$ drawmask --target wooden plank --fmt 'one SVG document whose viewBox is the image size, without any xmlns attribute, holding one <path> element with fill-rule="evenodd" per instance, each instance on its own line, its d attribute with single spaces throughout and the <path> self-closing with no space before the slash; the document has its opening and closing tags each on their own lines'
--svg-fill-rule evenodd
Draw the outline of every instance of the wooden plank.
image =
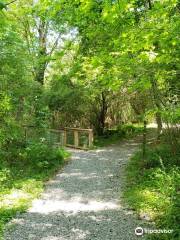
<svg viewBox="0 0 180 240">
<path fill-rule="evenodd" d="M 59 132 L 63 133 L 64 131 L 65 130 L 52 129 L 48 129 L 49 131 L 54 132 Z"/>
<path fill-rule="evenodd" d="M 66 144 L 66 147 L 75 148 L 76 149 L 89 150 L 89 148 L 79 146 L 77 147 L 74 146 L 76 145 Z"/>
<path fill-rule="evenodd" d="M 63 127 L 65 128 L 60 128 L 60 130 L 67 130 L 74 131 L 74 130 L 88 132 L 93 130 L 91 129 L 87 129 L 75 128 Z"/>
</svg>

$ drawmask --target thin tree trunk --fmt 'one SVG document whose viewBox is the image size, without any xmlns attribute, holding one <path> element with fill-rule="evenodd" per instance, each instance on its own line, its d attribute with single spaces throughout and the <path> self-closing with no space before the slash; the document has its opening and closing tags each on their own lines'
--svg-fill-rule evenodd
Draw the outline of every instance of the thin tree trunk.
<svg viewBox="0 0 180 240">
<path fill-rule="evenodd" d="M 39 63 L 37 68 L 36 69 L 36 73 L 35 80 L 41 84 L 42 86 L 44 84 L 44 80 L 46 67 L 46 63 L 42 62 L 44 63 Z M 44 56 L 45 58 L 45 55 Z"/>
<path fill-rule="evenodd" d="M 142 148 L 143 152 L 142 150 L 143 158 L 144 159 L 146 155 L 146 151 L 147 137 L 147 122 L 145 119 L 143 122 L 143 144 Z"/>
<path fill-rule="evenodd" d="M 155 80 L 151 80 L 152 91 L 153 95 L 154 103 L 157 109 L 156 115 L 157 131 L 157 137 L 159 140 L 160 136 L 160 135 L 162 131 L 162 123 L 161 110 L 161 106 L 159 97 L 157 84 Z"/>
<path fill-rule="evenodd" d="M 106 117 L 107 111 L 108 106 L 107 108 L 107 106 L 106 97 L 103 91 L 101 94 L 102 99 L 101 102 L 101 108 L 99 118 L 99 134 L 102 135 L 104 134 L 105 124 Z"/>
<path fill-rule="evenodd" d="M 40 22 L 38 30 L 38 34 L 39 34 L 38 38 L 39 44 L 39 50 L 37 58 L 38 60 L 35 72 L 36 72 L 36 75 L 35 80 L 41 84 L 43 85 L 44 83 L 45 72 L 47 65 L 47 31 L 46 24 L 44 20 L 40 20 Z"/>
<path fill-rule="evenodd" d="M 147 0 L 149 9 L 151 10 L 152 8 L 152 4 L 151 0 Z"/>
<path fill-rule="evenodd" d="M 159 112 L 157 112 L 156 115 L 157 131 L 157 137 L 159 140 L 162 130 L 162 124 L 161 113 Z"/>
</svg>

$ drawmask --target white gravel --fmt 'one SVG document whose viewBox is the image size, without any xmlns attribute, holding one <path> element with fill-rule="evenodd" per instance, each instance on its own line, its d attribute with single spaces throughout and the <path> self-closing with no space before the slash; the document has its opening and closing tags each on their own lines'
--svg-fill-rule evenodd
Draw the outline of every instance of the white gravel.
<svg viewBox="0 0 180 240">
<path fill-rule="evenodd" d="M 45 191 L 42 195 L 40 199 L 34 200 L 31 208 L 27 213 L 19 215 L 13 222 L 16 225 L 5 232 L 4 240 L 95 240 L 133 240 L 138 238 L 134 233 L 135 228 L 143 224 L 132 215 L 132 211 L 128 211 L 123 205 L 121 201 L 121 195 L 124 179 L 124 169 L 128 159 L 137 148 L 137 144 L 132 140 L 120 144 L 111 146 L 97 150 L 86 151 L 78 150 L 71 150 L 72 154 L 72 161 L 64 167 L 64 170 L 48 183 Z"/>
</svg>

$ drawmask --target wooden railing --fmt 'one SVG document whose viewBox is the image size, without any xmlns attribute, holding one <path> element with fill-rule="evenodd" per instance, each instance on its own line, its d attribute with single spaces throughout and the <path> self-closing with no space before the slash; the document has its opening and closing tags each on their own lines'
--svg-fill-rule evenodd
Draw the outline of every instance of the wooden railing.
<svg viewBox="0 0 180 240">
<path fill-rule="evenodd" d="M 93 145 L 93 130 L 91 129 L 71 128 L 65 127 L 66 128 L 54 129 L 48 129 L 41 131 L 41 129 L 39 129 L 33 126 L 24 126 L 25 132 L 25 136 L 26 140 L 37 139 L 41 140 L 43 139 L 50 144 L 57 146 L 64 146 L 76 148 L 81 149 L 86 149 L 86 150 L 92 147 Z"/>
<path fill-rule="evenodd" d="M 93 130 L 91 129 L 72 128 L 66 128 L 68 127 L 61 129 L 61 132 L 63 129 L 64 133 L 64 141 L 63 145 L 66 146 L 77 148 L 83 149 L 87 149 L 92 147 L 93 145 Z M 69 135 L 70 132 L 72 134 L 71 139 L 71 141 L 68 140 L 70 140 L 68 135 Z M 85 141 L 80 140 L 83 138 Z"/>
</svg>

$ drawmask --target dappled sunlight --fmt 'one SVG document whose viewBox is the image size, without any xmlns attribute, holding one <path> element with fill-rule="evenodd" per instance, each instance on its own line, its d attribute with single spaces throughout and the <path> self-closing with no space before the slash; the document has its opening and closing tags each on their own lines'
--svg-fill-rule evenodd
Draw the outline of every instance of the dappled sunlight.
<svg viewBox="0 0 180 240">
<path fill-rule="evenodd" d="M 130 236 L 134 236 L 134 229 L 136 225 L 129 226 L 130 222 L 128 216 L 124 215 L 122 211 L 118 211 L 114 209 L 103 210 L 96 212 L 92 211 L 86 212 L 81 211 L 76 213 L 70 212 L 63 212 L 59 211 L 46 214 L 42 213 L 37 213 L 29 212 L 23 215 L 22 214 L 23 221 L 18 225 L 19 229 L 17 229 L 16 234 L 18 234 L 18 240 L 22 239 L 45 240 L 82 240 L 86 240 L 103 239 L 108 240 L 110 239 L 117 240 L 123 231 L 127 239 L 134 239 L 132 238 L 127 238 Z M 129 227 L 129 232 L 125 231 Z M 23 230 L 23 235 L 19 233 Z M 102 239 L 103 233 L 104 237 Z M 114 238 L 111 237 L 114 236 Z"/>
<path fill-rule="evenodd" d="M 8 194 L 4 195 L 0 202 L 0 208 L 4 208 L 7 207 L 9 208 L 14 206 L 15 207 L 19 206 L 22 202 L 22 201 L 27 199 L 31 199 L 32 196 L 26 192 L 22 191 L 23 190 L 19 190 L 15 189 L 17 190 L 13 190 Z"/>
<path fill-rule="evenodd" d="M 100 222 L 104 219 L 103 218 L 102 216 L 90 216 L 90 219 L 94 220 L 92 221 Z M 106 220 L 108 220 L 107 218 Z"/>
<path fill-rule="evenodd" d="M 131 143 L 125 143 L 126 146 L 139 146 L 139 145 L 138 141 L 137 143 L 133 142 Z"/>
<path fill-rule="evenodd" d="M 133 155 L 130 153 L 126 155 L 129 157 Z"/>
<path fill-rule="evenodd" d="M 125 210 L 127 211 L 124 211 L 125 215 L 133 215 L 134 213 L 134 211 L 129 210 Z"/>
<path fill-rule="evenodd" d="M 92 175 L 94 176 L 83 176 L 79 178 L 83 180 L 87 180 L 90 179 L 88 180 L 95 179 L 103 178 L 96 175 Z"/>
<path fill-rule="evenodd" d="M 103 149 L 99 149 L 95 151 L 97 153 L 106 151 L 108 150 Z"/>
<path fill-rule="evenodd" d="M 45 237 L 43 237 L 42 240 L 51 240 L 49 239 L 54 240 L 60 240 L 60 238 L 55 236 L 49 235 L 51 236 Z M 66 238 L 65 237 L 61 237 L 61 240 L 66 240 Z"/>
<path fill-rule="evenodd" d="M 87 179 L 102 178 L 102 176 L 99 176 L 97 172 L 93 173 L 89 173 L 75 172 L 70 172 L 68 173 L 63 173 L 60 175 L 59 176 L 60 179 L 67 179 L 71 178 L 75 180 L 82 179 Z M 52 180 L 50 181 L 49 181 L 48 185 L 50 186 L 54 186 L 59 183 L 59 180 Z"/>
<path fill-rule="evenodd" d="M 104 240 L 112 239 L 117 240 L 123 231 L 128 240 L 129 235 L 126 231 L 127 228 L 131 229 L 130 235 L 134 236 L 134 231 L 135 225 L 133 220 L 133 216 L 130 211 L 125 210 L 120 201 L 121 182 L 119 182 L 119 178 L 128 158 L 130 157 L 135 147 L 130 145 L 131 149 L 128 152 L 128 144 L 123 150 L 122 145 L 93 151 L 71 150 L 72 154 L 72 160 L 69 164 L 65 166 L 62 173 L 57 174 L 55 178 L 47 182 L 45 191 L 40 198 L 33 201 L 32 206 L 27 213 L 19 217 L 15 223 L 17 224 L 17 229 L 16 233 L 24 231 L 25 236 L 19 236 L 18 240 L 30 239 L 47 240 L 88 240 L 101 239 L 104 233 Z"/>
<path fill-rule="evenodd" d="M 72 228 L 74 229 L 70 230 L 74 233 L 75 233 L 76 237 L 75 235 L 75 240 L 76 238 L 80 240 L 85 238 L 86 235 L 89 234 L 89 231 L 85 231 L 85 232 L 79 229 Z"/>
<path fill-rule="evenodd" d="M 109 148 L 104 148 L 95 150 L 95 153 L 101 153 L 108 152 L 112 152 L 114 150 L 112 148 L 108 147 Z"/>
<path fill-rule="evenodd" d="M 23 225 L 25 222 L 25 220 L 21 218 L 20 219 L 16 218 L 17 219 L 13 219 L 12 222 L 14 224 Z"/>
<path fill-rule="evenodd" d="M 81 159 L 79 157 L 73 156 L 72 159 L 74 160 Z"/>
<path fill-rule="evenodd" d="M 81 199 L 75 199 L 77 200 L 72 200 L 66 201 L 68 200 L 62 201 L 64 200 L 59 201 L 47 200 L 46 201 L 42 200 L 35 200 L 33 203 L 33 207 L 28 211 L 30 212 L 34 212 L 46 214 L 58 211 L 75 213 L 79 212 L 90 211 L 98 212 L 99 211 L 111 209 L 119 209 L 120 207 L 117 203 L 113 202 L 107 202 L 92 200 L 87 200 L 87 203 L 83 203 Z"/>
<path fill-rule="evenodd" d="M 65 177 L 78 176 L 82 176 L 84 174 L 80 173 L 76 173 L 72 172 L 74 173 L 63 173 L 62 172 L 61 177 Z"/>
</svg>

